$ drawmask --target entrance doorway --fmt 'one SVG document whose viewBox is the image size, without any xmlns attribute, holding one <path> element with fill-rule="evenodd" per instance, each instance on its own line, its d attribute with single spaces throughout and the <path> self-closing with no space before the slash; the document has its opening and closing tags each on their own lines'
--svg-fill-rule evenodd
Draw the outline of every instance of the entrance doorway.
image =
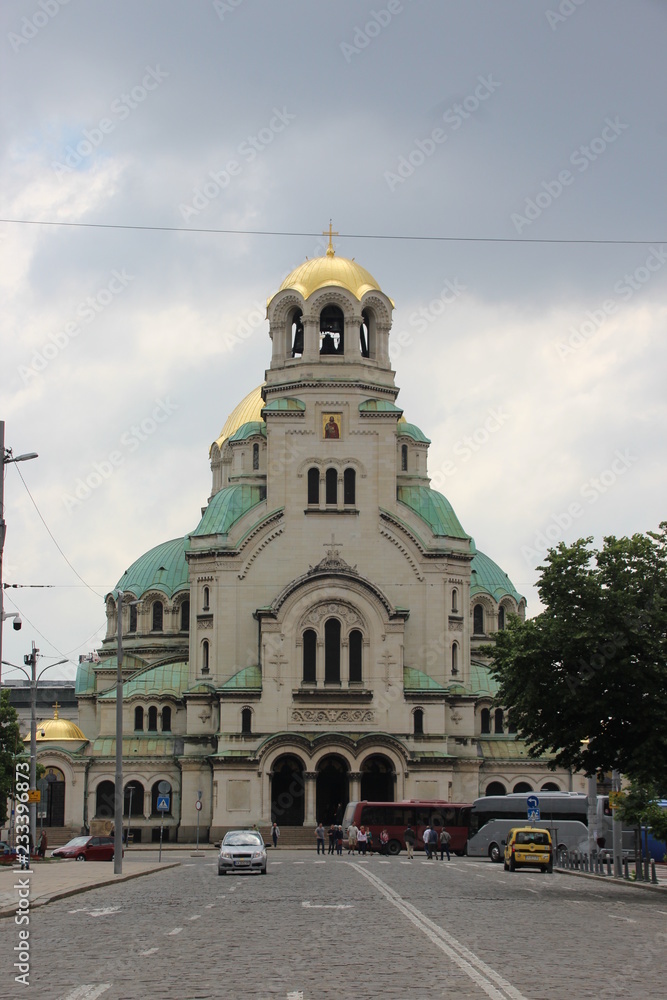
<svg viewBox="0 0 667 1000">
<path fill-rule="evenodd" d="M 65 775 L 58 767 L 48 766 L 44 777 L 48 785 L 46 809 L 41 811 L 43 818 L 43 825 L 49 827 L 63 827 L 65 823 Z"/>
<path fill-rule="evenodd" d="M 348 767 L 344 759 L 336 755 L 330 755 L 321 760 L 318 769 L 316 783 L 316 820 L 327 826 L 333 823 L 341 824 L 344 811 L 347 805 L 349 796 Z"/>
<path fill-rule="evenodd" d="M 271 786 L 271 820 L 281 826 L 302 826 L 304 822 L 304 768 L 302 763 L 296 756 L 286 755 L 277 759 L 273 767 Z"/>
<path fill-rule="evenodd" d="M 373 755 L 365 760 L 361 769 L 362 774 L 361 781 L 361 799 L 380 802 L 394 802 L 394 769 L 390 760 L 382 755 Z"/>
</svg>

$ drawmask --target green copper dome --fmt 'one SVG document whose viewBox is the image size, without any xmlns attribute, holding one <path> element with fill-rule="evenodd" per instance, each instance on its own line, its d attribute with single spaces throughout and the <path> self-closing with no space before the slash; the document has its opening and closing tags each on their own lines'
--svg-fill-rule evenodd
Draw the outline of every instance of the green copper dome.
<svg viewBox="0 0 667 1000">
<path fill-rule="evenodd" d="M 496 563 L 483 553 L 477 550 L 471 564 L 471 597 L 483 592 L 490 594 L 496 601 L 500 601 L 504 596 L 511 596 L 518 604 L 525 599 L 517 592 L 508 576 Z"/>
<path fill-rule="evenodd" d="M 428 525 L 435 536 L 440 536 L 464 539 L 470 538 L 462 527 L 449 501 L 441 494 L 436 491 L 424 486 L 399 486 L 397 492 L 398 501 L 408 506 Z"/>
<path fill-rule="evenodd" d="M 265 497 L 265 488 L 256 486 L 242 485 L 233 485 L 223 489 L 214 495 L 205 511 L 199 524 L 192 535 L 196 536 L 217 534 L 226 535 L 234 523 L 254 506 L 261 502 Z"/>
<path fill-rule="evenodd" d="M 125 572 L 116 585 L 115 591 L 132 592 L 138 599 L 149 590 L 159 590 L 171 598 L 178 590 L 189 589 L 188 568 L 184 551 L 184 538 L 178 538 L 161 544 L 150 550 L 134 562 Z"/>
</svg>

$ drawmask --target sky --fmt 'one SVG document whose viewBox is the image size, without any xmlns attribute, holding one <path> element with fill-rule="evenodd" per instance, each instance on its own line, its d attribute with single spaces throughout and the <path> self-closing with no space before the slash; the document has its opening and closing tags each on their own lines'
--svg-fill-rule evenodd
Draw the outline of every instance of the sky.
<svg viewBox="0 0 667 1000">
<path fill-rule="evenodd" d="M 661 0 L 339 0 L 335 3 L 300 0 L 5 0 L 0 8 L 1 84 L 0 185 L 0 414 L 13 455 L 37 451 L 39 459 L 5 466 L 5 611 L 22 614 L 22 631 L 5 622 L 3 659 L 20 664 L 34 641 L 40 651 L 39 669 L 65 658 L 43 678 L 73 677 L 78 656 L 96 649 L 105 631 L 104 596 L 143 551 L 194 529 L 211 490 L 208 450 L 235 405 L 261 381 L 271 358 L 265 302 L 298 263 L 324 252 L 331 218 L 337 253 L 362 263 L 396 304 L 390 344 L 402 409 L 432 441 L 429 464 L 432 486 L 445 494 L 478 547 L 499 564 L 538 614 L 537 571 L 550 544 L 654 530 L 665 516 L 667 256 L 667 106 L 663 97 L 667 5 Z"/>
</svg>

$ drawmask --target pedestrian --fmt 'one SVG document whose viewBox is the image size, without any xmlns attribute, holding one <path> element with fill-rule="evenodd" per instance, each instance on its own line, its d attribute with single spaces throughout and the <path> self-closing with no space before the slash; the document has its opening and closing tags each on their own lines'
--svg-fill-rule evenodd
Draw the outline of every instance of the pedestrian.
<svg viewBox="0 0 667 1000">
<path fill-rule="evenodd" d="M 373 851 L 373 836 L 370 827 L 366 830 L 367 838 L 367 847 L 369 855 L 372 855 Z"/>
<path fill-rule="evenodd" d="M 357 835 L 357 843 L 360 854 L 365 856 L 367 848 L 368 839 L 368 835 L 363 825 L 359 829 Z"/>
<path fill-rule="evenodd" d="M 430 859 L 431 855 L 430 850 L 431 830 L 430 826 L 427 826 L 424 831 L 423 836 L 423 840 L 427 859 Z"/>
<path fill-rule="evenodd" d="M 388 850 L 389 836 L 387 830 L 384 828 L 380 834 L 380 853 L 384 855 L 388 854 Z"/>
<path fill-rule="evenodd" d="M 408 859 L 412 861 L 415 841 L 415 831 L 409 823 L 404 834 L 404 838 L 406 845 Z"/>
<path fill-rule="evenodd" d="M 440 833 L 440 860 L 444 860 L 443 855 L 446 851 L 447 859 L 450 862 L 450 850 L 449 846 L 451 841 L 451 836 L 444 826 Z"/>
<path fill-rule="evenodd" d="M 336 831 L 336 827 L 334 823 L 332 823 L 329 828 L 328 833 L 328 854 L 333 855 L 335 852 Z"/>
<path fill-rule="evenodd" d="M 433 859 L 438 860 L 438 830 L 433 825 L 430 830 L 430 840 L 429 845 L 430 851 L 430 855 Z"/>
<path fill-rule="evenodd" d="M 338 825 L 336 833 L 336 851 L 337 855 L 342 855 L 343 845 L 343 840 L 344 834 L 342 825 Z"/>
<path fill-rule="evenodd" d="M 278 845 L 278 840 L 280 836 L 280 830 L 275 820 L 272 825 L 271 835 L 274 849 L 276 849 Z"/>
<path fill-rule="evenodd" d="M 321 821 L 317 825 L 315 832 L 317 847 L 317 854 L 319 855 L 321 847 L 321 852 L 324 856 L 325 852 L 325 831 Z"/>
<path fill-rule="evenodd" d="M 42 830 L 37 850 L 39 857 L 43 860 L 45 856 L 47 848 L 48 843 L 46 834 L 44 830 Z"/>
<path fill-rule="evenodd" d="M 358 829 L 353 821 L 348 828 L 348 855 L 356 853 L 357 845 L 357 841 Z"/>
</svg>

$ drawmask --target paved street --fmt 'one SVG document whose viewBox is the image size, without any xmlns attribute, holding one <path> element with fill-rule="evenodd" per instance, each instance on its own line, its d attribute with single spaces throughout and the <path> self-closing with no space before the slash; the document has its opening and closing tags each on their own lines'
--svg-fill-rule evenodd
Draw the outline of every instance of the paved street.
<svg viewBox="0 0 667 1000">
<path fill-rule="evenodd" d="M 389 858 L 318 857 L 309 851 L 272 851 L 268 876 L 217 877 L 214 853 L 198 858 L 180 856 L 181 866 L 60 900 L 32 911 L 30 923 L 30 987 L 12 983 L 10 955 L 20 929 L 9 919 L 2 921 L 2 998 L 39 996 L 41 1000 L 118 1000 L 122 998 L 225 998 L 285 998 L 291 1000 L 344 1000 L 466 998 L 504 1000 L 581 1000 L 664 995 L 664 956 L 667 939 L 667 895 L 559 874 L 509 873 L 485 861 L 454 859 L 451 863 Z"/>
</svg>

